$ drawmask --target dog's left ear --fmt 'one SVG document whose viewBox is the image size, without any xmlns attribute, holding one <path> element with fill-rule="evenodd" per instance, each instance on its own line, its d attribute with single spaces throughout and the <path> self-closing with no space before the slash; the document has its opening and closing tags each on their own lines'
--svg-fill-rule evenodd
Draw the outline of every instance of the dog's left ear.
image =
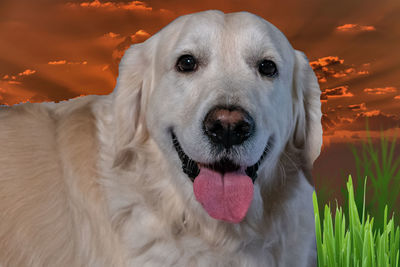
<svg viewBox="0 0 400 267">
<path fill-rule="evenodd" d="M 302 150 L 302 156 L 305 157 L 307 167 L 311 169 L 314 162 L 320 153 L 322 142 L 321 106 L 320 97 L 321 93 L 318 81 L 306 57 L 302 52 L 295 50 L 295 62 L 293 80 L 293 94 L 294 100 L 293 107 L 295 127 L 293 134 L 292 142 L 295 147 Z"/>
</svg>

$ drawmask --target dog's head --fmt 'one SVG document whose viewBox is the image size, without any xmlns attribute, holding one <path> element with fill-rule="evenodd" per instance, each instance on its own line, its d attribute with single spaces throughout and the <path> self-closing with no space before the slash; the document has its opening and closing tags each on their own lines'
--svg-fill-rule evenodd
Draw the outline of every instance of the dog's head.
<svg viewBox="0 0 400 267">
<path fill-rule="evenodd" d="M 187 181 L 183 189 L 195 196 L 211 217 L 234 223 L 240 222 L 245 216 L 253 198 L 254 184 L 262 183 L 269 175 L 261 175 L 261 170 L 275 170 L 282 153 L 289 145 L 302 152 L 305 164 L 311 167 L 314 161 L 319 154 L 322 142 L 320 91 L 316 78 L 304 54 L 293 49 L 283 34 L 271 24 L 259 17 L 246 12 L 227 14 L 217 11 L 207 11 L 178 18 L 144 43 L 135 45 L 128 49 L 120 64 L 120 74 L 114 94 L 117 132 L 118 132 L 117 149 L 123 150 L 145 141 L 149 137 L 153 139 L 177 174 L 176 179 L 183 179 Z"/>
</svg>

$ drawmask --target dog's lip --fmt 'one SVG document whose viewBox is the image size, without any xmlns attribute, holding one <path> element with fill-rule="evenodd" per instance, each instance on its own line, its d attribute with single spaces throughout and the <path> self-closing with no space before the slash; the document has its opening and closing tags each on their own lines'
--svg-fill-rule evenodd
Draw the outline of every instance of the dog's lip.
<svg viewBox="0 0 400 267">
<path fill-rule="evenodd" d="M 215 165 L 221 164 L 221 162 L 217 162 L 210 164 L 203 163 L 192 160 L 183 150 L 173 130 L 171 130 L 171 134 L 173 145 L 178 154 L 178 156 L 182 163 L 182 168 L 184 173 L 188 175 L 192 182 L 194 182 L 195 178 L 199 175 L 201 167 L 214 168 Z M 257 172 L 259 167 L 267 155 L 271 148 L 272 142 L 272 138 L 269 138 L 262 155 L 259 159 L 254 165 L 248 166 L 239 166 L 234 164 L 229 167 L 233 168 L 229 171 L 239 171 L 237 170 L 243 171 L 251 178 L 254 184 L 257 177 Z M 228 164 L 232 164 L 231 162 Z"/>
</svg>

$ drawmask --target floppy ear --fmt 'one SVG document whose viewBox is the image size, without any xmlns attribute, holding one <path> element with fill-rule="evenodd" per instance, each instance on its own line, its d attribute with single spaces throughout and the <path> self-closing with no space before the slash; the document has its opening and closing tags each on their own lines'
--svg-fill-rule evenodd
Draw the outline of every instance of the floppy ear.
<svg viewBox="0 0 400 267">
<path fill-rule="evenodd" d="M 119 74 L 116 86 L 113 93 L 113 117 L 115 129 L 114 143 L 117 155 L 113 166 L 126 165 L 133 158 L 133 147 L 138 143 L 143 143 L 147 139 L 149 134 L 145 122 L 144 111 L 146 104 L 149 86 L 150 79 L 145 79 L 149 76 L 150 62 L 145 56 L 145 47 L 146 43 L 142 43 L 133 45 L 126 51 L 119 65 Z"/>
<path fill-rule="evenodd" d="M 302 155 L 305 157 L 307 166 L 311 169 L 312 165 L 320 153 L 322 142 L 321 106 L 320 97 L 321 93 L 317 79 L 306 57 L 302 52 L 295 50 L 295 62 L 293 84 L 293 90 L 294 99 L 293 108 L 295 123 L 295 128 L 293 134 L 293 143 L 295 147 L 303 151 Z"/>
</svg>

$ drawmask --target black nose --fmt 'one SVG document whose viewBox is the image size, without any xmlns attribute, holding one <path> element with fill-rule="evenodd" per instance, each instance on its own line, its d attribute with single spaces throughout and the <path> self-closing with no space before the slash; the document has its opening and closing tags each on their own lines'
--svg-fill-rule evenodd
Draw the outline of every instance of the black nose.
<svg viewBox="0 0 400 267">
<path fill-rule="evenodd" d="M 244 110 L 242 108 L 235 106 L 230 106 L 228 107 L 216 107 L 210 110 L 206 116 L 203 122 L 203 128 L 205 133 L 208 137 L 214 144 L 223 145 L 227 149 L 235 145 L 240 145 L 247 139 L 251 136 L 254 131 L 255 125 L 253 118 Z"/>
</svg>

